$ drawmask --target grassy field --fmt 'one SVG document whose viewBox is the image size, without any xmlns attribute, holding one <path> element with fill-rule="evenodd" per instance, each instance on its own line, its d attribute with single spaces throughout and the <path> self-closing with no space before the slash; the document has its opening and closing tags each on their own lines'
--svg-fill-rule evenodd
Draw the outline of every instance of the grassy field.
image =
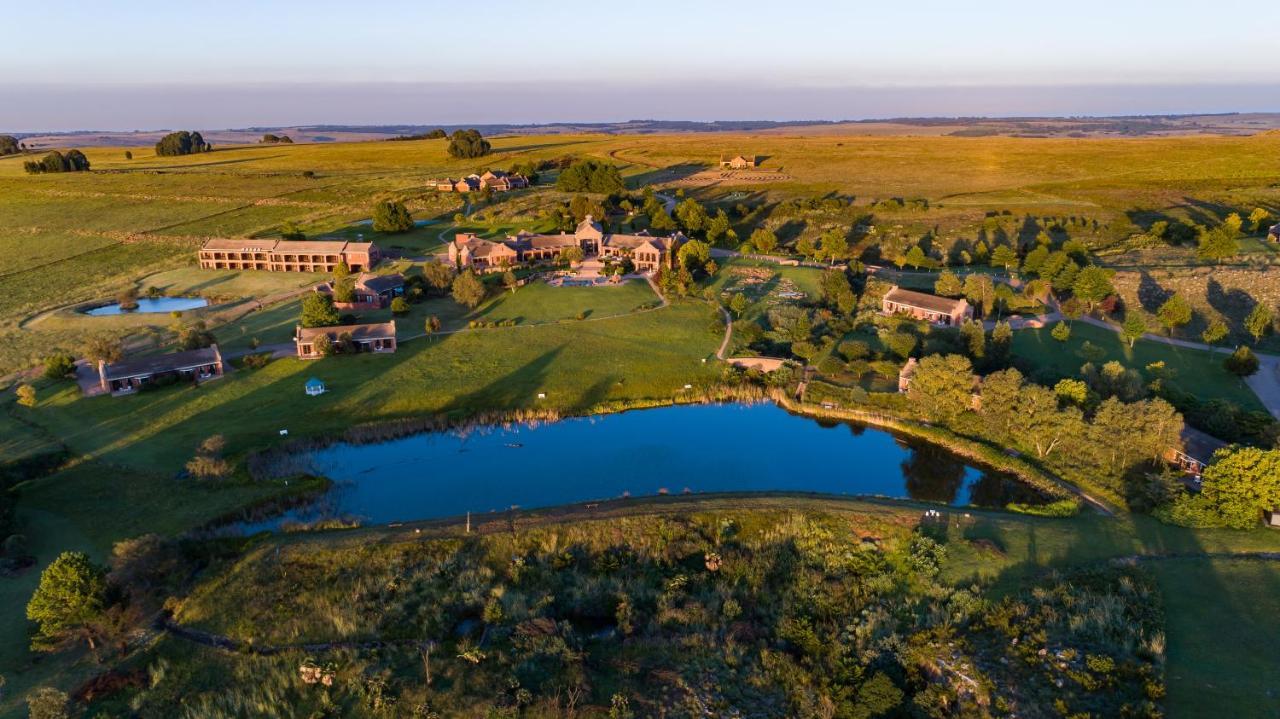
<svg viewBox="0 0 1280 719">
<path fill-rule="evenodd" d="M 718 369 L 700 360 L 713 354 L 720 336 L 712 327 L 713 310 L 701 303 L 685 303 L 647 313 L 594 321 L 469 331 L 406 343 L 394 355 L 363 355 L 311 361 L 278 360 L 261 370 L 241 371 L 194 389 L 177 387 L 121 398 L 81 398 L 77 389 L 65 384 L 55 392 L 47 391 L 32 417 L 65 441 L 76 452 L 107 462 L 167 473 L 187 460 L 198 443 L 212 433 L 224 433 L 233 451 L 273 444 L 279 429 L 289 428 L 293 437 L 336 432 L 360 421 L 387 420 L 435 413 L 464 414 L 491 409 L 545 408 L 567 412 L 580 411 L 604 401 L 672 397 L 685 383 L 704 384 L 718 376 Z M 318 398 L 305 397 L 301 386 L 312 374 L 326 380 L 331 391 Z"/>
<path fill-rule="evenodd" d="M 1169 717 L 1248 716 L 1275 717 L 1280 694 L 1274 683 L 1275 647 L 1280 638 L 1275 617 L 1280 610 L 1280 567 L 1271 562 L 1240 560 L 1181 559 L 1158 562 L 1152 566 L 1162 589 L 1167 610 Z"/>
<path fill-rule="evenodd" d="M 1149 364 L 1162 361 L 1176 373 L 1170 383 L 1202 399 L 1227 399 L 1247 409 L 1263 411 L 1260 401 L 1242 380 L 1226 371 L 1221 364 L 1226 355 L 1178 347 L 1140 339 L 1131 349 L 1118 333 L 1081 322 L 1074 322 L 1068 342 L 1059 342 L 1050 336 L 1050 328 L 1018 330 L 1014 334 L 1013 353 L 1031 362 L 1039 369 L 1056 376 L 1077 376 L 1082 365 L 1089 361 L 1081 350 L 1086 341 L 1106 352 L 1101 362 L 1115 360 L 1130 368 L 1143 369 Z"/>
</svg>

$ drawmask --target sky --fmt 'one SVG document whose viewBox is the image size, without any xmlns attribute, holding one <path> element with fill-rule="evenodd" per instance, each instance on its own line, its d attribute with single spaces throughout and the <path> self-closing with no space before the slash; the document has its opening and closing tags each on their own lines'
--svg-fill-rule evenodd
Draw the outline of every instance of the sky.
<svg viewBox="0 0 1280 719">
<path fill-rule="evenodd" d="M 1220 0 L 1216 2 L 1095 0 L 1049 3 L 1001 0 L 862 3 L 855 0 L 658 0 L 625 4 L 596 0 L 449 2 L 431 0 L 163 2 L 156 0 L 51 0 L 20 4 L 3 1 L 6 35 L 0 46 L 0 130 L 219 128 L 303 124 L 439 124 L 670 119 L 856 119 L 903 116 L 1089 115 L 1280 110 L 1280 55 L 1274 41 L 1280 6 L 1275 0 Z"/>
</svg>

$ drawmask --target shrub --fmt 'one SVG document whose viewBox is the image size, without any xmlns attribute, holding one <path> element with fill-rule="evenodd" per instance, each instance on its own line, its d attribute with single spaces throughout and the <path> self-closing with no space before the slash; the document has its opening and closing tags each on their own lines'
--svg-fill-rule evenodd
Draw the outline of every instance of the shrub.
<svg viewBox="0 0 1280 719">
<path fill-rule="evenodd" d="M 1061 320 L 1052 328 L 1051 332 L 1051 336 L 1056 340 L 1060 342 L 1065 342 L 1070 339 L 1071 331 L 1071 327 Z"/>
<path fill-rule="evenodd" d="M 1246 346 L 1241 346 L 1223 361 L 1226 370 L 1238 376 L 1243 377 L 1251 376 L 1259 370 L 1260 364 L 1255 354 Z"/>
<path fill-rule="evenodd" d="M 73 374 L 75 370 L 74 359 L 71 355 L 63 353 L 55 353 L 44 360 L 44 376 L 49 379 L 54 380 L 58 380 L 66 378 Z"/>
<path fill-rule="evenodd" d="M 16 389 L 17 403 L 21 406 L 30 408 L 35 406 L 37 402 L 36 390 L 31 384 L 22 384 Z"/>
<path fill-rule="evenodd" d="M 390 304 L 390 309 L 393 314 L 398 315 L 406 314 L 410 309 L 409 302 L 403 297 L 394 297 Z"/>
</svg>

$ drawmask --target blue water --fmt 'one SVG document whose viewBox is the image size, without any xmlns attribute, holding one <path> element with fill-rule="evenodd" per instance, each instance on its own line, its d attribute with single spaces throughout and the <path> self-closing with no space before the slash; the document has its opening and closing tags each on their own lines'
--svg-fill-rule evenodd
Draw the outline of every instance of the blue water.
<svg viewBox="0 0 1280 719">
<path fill-rule="evenodd" d="M 196 297 L 160 297 L 158 298 L 141 298 L 137 300 L 138 308 L 130 310 L 123 310 L 118 303 L 101 306 L 85 311 L 86 315 L 97 316 L 144 313 L 166 313 L 174 311 L 185 311 L 205 307 L 208 303 L 207 299 Z"/>
<path fill-rule="evenodd" d="M 773 404 L 684 405 L 535 425 L 511 425 L 417 435 L 379 444 L 330 446 L 313 454 L 315 471 L 335 481 L 335 487 L 322 503 L 324 516 L 353 516 L 374 524 L 505 510 L 514 506 L 528 508 L 665 492 L 788 491 L 909 498 L 958 506 L 1002 506 L 1011 501 L 1038 501 L 1037 493 L 1009 477 L 979 470 L 939 447 L 902 439 L 883 431 L 850 424 L 826 424 L 791 414 Z M 319 515 L 294 512 L 292 519 L 310 519 Z M 272 526 L 269 522 L 256 524 L 251 529 Z"/>
</svg>

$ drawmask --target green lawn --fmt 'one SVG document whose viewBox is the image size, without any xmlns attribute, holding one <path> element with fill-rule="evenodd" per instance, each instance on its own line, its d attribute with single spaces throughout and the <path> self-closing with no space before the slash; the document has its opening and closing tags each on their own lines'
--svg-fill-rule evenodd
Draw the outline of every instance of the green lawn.
<svg viewBox="0 0 1280 719">
<path fill-rule="evenodd" d="M 1062 376 L 1077 376 L 1082 365 L 1089 361 L 1081 351 L 1086 341 L 1106 351 L 1102 362 L 1116 360 L 1128 367 L 1141 370 L 1149 364 L 1162 361 L 1176 373 L 1171 384 L 1202 399 L 1220 398 L 1232 401 L 1247 409 L 1260 411 L 1264 409 L 1257 397 L 1242 380 L 1226 371 L 1222 364 L 1226 355 L 1179 347 L 1140 339 L 1131 349 L 1117 332 L 1076 321 L 1072 326 L 1071 337 L 1065 344 L 1050 337 L 1050 328 L 1019 330 L 1014 333 L 1013 352 L 1052 374 Z"/>
<path fill-rule="evenodd" d="M 158 287 L 170 296 L 193 295 L 219 299 L 260 298 L 316 284 L 326 279 L 325 275 L 305 273 L 290 273 L 247 270 L 243 271 L 202 269 L 193 265 L 157 273 L 140 279 L 136 285 L 143 290 L 150 287 Z"/>
<path fill-rule="evenodd" d="M 355 423 L 441 413 L 464 415 L 479 411 L 543 407 L 568 412 L 583 411 L 608 400 L 668 399 L 686 383 L 705 384 L 719 377 L 716 365 L 702 363 L 717 347 L 720 334 L 712 329 L 713 310 L 703 303 L 688 302 L 651 312 L 604 320 L 468 331 L 405 343 L 396 354 L 337 357 L 317 361 L 279 360 L 260 370 L 241 371 L 198 388 L 174 387 L 122 398 L 81 398 L 74 388 L 65 386 L 54 394 L 47 393 L 32 414 L 74 450 L 108 462 L 160 472 L 172 472 L 190 457 L 197 443 L 213 433 L 225 433 L 233 452 L 276 443 L 279 429 L 289 429 L 293 437 L 337 432 Z M 305 397 L 301 384 L 313 374 L 327 381 L 330 391 L 319 398 Z"/>
<path fill-rule="evenodd" d="M 1280 715 L 1280 690 L 1276 686 L 1276 648 L 1280 643 L 1280 565 L 1274 562 L 1237 560 L 1178 559 L 1153 563 L 1151 567 L 1159 581 L 1166 606 L 1168 714 L 1172 719 L 1184 717 L 1275 717 Z"/>
</svg>

